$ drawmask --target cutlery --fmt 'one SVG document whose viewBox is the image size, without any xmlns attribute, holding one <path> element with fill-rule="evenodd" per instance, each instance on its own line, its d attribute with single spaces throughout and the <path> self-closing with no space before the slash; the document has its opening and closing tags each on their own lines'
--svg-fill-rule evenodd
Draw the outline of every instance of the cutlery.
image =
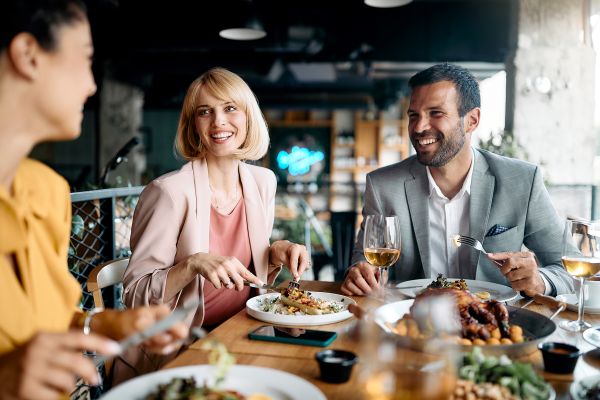
<svg viewBox="0 0 600 400">
<path fill-rule="evenodd" d="M 244 279 L 243 283 L 246 287 L 247 286 L 259 289 L 272 290 L 278 292 L 280 292 L 285 289 L 280 287 L 268 284 L 258 285 L 249 281 L 245 280 Z"/>
<path fill-rule="evenodd" d="M 194 311 L 198 308 L 199 304 L 198 302 L 194 302 L 186 306 L 175 309 L 170 315 L 160 320 L 147 328 L 128 337 L 118 343 L 121 350 L 121 355 L 126 349 L 140 344 L 152 337 L 167 330 L 177 323 L 184 320 L 190 312 Z M 111 355 L 109 356 L 101 356 L 93 358 L 96 365 L 100 365 L 115 357 L 115 355 Z M 197 334 L 200 332 L 196 332 L 193 334 Z"/>
<path fill-rule="evenodd" d="M 556 308 L 556 311 L 548 318 L 551 320 L 558 315 L 558 314 L 566 309 L 566 304 L 565 302 L 549 296 L 540 294 L 535 294 L 531 299 L 536 303 L 547 306 L 549 308 Z"/>
<path fill-rule="evenodd" d="M 467 236 L 458 234 L 453 237 L 456 246 L 458 247 L 462 244 L 472 247 L 486 255 L 488 254 L 483 247 L 480 241 L 474 238 Z M 495 260 L 491 260 L 498 266 L 504 265 L 500 262 Z"/>
<path fill-rule="evenodd" d="M 299 279 L 292 279 L 288 285 L 288 289 L 291 290 L 295 289 L 299 290 L 300 288 Z"/>
</svg>

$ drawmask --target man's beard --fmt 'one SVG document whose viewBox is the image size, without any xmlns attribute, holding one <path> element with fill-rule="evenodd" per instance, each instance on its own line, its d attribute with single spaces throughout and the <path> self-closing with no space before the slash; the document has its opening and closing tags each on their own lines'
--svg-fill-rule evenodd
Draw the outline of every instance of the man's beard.
<svg viewBox="0 0 600 400">
<path fill-rule="evenodd" d="M 454 158 L 463 147 L 465 143 L 466 134 L 462 125 L 462 118 L 458 123 L 453 133 L 444 137 L 442 137 L 440 146 L 437 150 L 429 161 L 422 153 L 417 153 L 417 158 L 421 164 L 432 167 L 441 167 L 445 165 Z M 439 139 L 442 135 L 438 135 Z M 415 141 L 418 139 L 415 136 Z"/>
</svg>

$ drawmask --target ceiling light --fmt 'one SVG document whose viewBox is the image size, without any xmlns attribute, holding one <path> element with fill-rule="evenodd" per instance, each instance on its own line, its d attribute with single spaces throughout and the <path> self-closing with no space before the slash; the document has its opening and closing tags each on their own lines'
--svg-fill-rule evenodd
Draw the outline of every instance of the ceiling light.
<svg viewBox="0 0 600 400">
<path fill-rule="evenodd" d="M 220 36 L 226 39 L 235 40 L 255 40 L 260 39 L 266 36 L 266 33 L 262 25 L 258 19 L 252 18 L 245 23 L 241 26 L 232 28 L 224 29 L 219 32 L 219 36 Z"/>
<path fill-rule="evenodd" d="M 412 2 L 412 0 L 364 0 L 364 3 L 369 6 L 379 8 L 389 8 L 402 6 L 408 4 Z"/>
</svg>

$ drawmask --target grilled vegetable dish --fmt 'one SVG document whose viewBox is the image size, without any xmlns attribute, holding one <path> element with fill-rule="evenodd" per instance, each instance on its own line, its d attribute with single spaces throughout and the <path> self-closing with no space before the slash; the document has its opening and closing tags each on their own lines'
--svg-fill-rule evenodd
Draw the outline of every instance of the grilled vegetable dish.
<svg viewBox="0 0 600 400">
<path fill-rule="evenodd" d="M 205 385 L 198 387 L 194 378 L 173 378 L 169 383 L 160 385 L 157 392 L 146 396 L 144 400 L 245 400 L 246 397 L 235 391 L 211 389 Z"/>
<path fill-rule="evenodd" d="M 318 315 L 335 313 L 346 310 L 347 306 L 343 303 L 343 299 L 340 301 L 330 301 L 313 297 L 310 292 L 297 289 L 286 289 L 282 292 L 280 297 L 274 297 L 264 300 L 260 308 L 262 311 L 276 313 L 274 314 Z"/>
</svg>

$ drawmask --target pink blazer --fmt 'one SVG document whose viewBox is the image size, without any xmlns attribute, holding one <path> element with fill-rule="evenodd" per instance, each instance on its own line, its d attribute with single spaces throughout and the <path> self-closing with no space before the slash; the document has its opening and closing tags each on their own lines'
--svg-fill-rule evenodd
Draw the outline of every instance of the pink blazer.
<svg viewBox="0 0 600 400">
<path fill-rule="evenodd" d="M 195 315 L 189 317 L 190 326 L 201 326 L 204 316 L 203 295 L 202 291 L 204 278 L 199 275 L 186 286 L 170 301 L 165 301 L 164 294 L 167 275 L 173 266 L 185 258 L 198 252 L 209 252 L 210 195 L 207 166 L 205 160 L 195 160 L 184 165 L 180 170 L 161 176 L 150 183 L 141 194 L 134 216 L 131 237 L 132 256 L 124 277 L 125 302 L 128 307 L 166 303 L 173 309 L 200 300 L 200 305 Z M 242 186 L 253 262 L 257 276 L 264 282 L 272 282 L 279 271 L 274 269 L 268 276 L 269 242 L 274 220 L 274 200 L 276 188 L 276 178 L 271 170 L 239 162 L 239 173 Z"/>
</svg>

